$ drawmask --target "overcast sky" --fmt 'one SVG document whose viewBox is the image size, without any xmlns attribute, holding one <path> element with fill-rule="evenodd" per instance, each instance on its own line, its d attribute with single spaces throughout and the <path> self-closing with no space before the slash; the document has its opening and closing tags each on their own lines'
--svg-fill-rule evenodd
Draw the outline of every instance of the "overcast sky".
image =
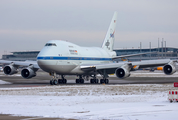
<svg viewBox="0 0 178 120">
<path fill-rule="evenodd" d="M 82 46 L 95 46 L 99 47 L 101 46 L 108 28 L 113 15 L 116 10 L 118 13 L 117 23 L 115 37 L 115 43 L 114 48 L 138 48 L 141 41 L 144 48 L 149 47 L 149 42 L 152 42 L 152 47 L 158 47 L 158 37 L 161 41 L 163 37 L 166 42 L 167 42 L 167 46 L 174 47 L 178 47 L 178 0 L 0 0 L 0 54 L 3 54 L 5 50 L 8 52 L 13 51 L 36 50 L 41 50 L 45 43 L 50 40 L 57 39 L 66 40 Z"/>
</svg>

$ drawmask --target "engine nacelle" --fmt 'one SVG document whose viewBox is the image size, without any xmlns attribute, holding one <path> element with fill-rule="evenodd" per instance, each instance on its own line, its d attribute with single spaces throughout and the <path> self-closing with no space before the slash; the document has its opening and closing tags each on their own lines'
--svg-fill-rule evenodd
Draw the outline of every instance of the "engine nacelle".
<svg viewBox="0 0 178 120">
<path fill-rule="evenodd" d="M 116 69 L 115 73 L 117 77 L 122 79 L 130 76 L 131 64 L 126 64 L 121 67 Z"/>
<path fill-rule="evenodd" d="M 171 75 L 175 73 L 176 71 L 176 69 L 173 62 L 169 63 L 163 67 L 163 70 L 166 75 Z"/>
<path fill-rule="evenodd" d="M 6 66 L 5 66 L 3 70 L 6 75 L 12 75 L 18 73 L 17 67 L 15 67 L 12 65 L 8 65 Z"/>
<path fill-rule="evenodd" d="M 21 71 L 21 76 L 26 79 L 28 79 L 36 76 L 36 71 L 29 67 L 26 68 Z"/>
</svg>

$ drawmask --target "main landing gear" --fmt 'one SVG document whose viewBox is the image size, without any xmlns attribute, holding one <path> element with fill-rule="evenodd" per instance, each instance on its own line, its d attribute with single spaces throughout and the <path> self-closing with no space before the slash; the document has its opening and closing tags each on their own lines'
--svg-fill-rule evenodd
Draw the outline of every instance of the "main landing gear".
<svg viewBox="0 0 178 120">
<path fill-rule="evenodd" d="M 84 82 L 84 80 L 80 74 L 79 79 L 76 79 L 76 83 L 79 84 L 83 84 Z"/>
<path fill-rule="evenodd" d="M 107 79 L 100 79 L 100 84 L 108 84 L 109 82 L 109 80 Z M 91 79 L 90 82 L 92 84 L 98 84 L 99 82 L 99 80 L 97 79 Z"/>
<path fill-rule="evenodd" d="M 53 85 L 62 84 L 66 84 L 67 82 L 67 81 L 64 77 L 64 75 L 61 75 L 61 79 L 58 79 L 57 75 L 55 74 L 57 73 L 52 73 L 53 77 L 50 81 L 50 84 Z M 103 78 L 104 79 L 100 79 L 100 81 L 96 78 L 96 75 L 92 76 L 90 76 L 94 78 L 90 79 L 90 83 L 93 84 L 98 84 L 99 82 L 102 84 L 108 84 L 109 82 L 108 78 L 107 80 L 108 75 L 107 74 L 103 75 L 101 74 Z M 79 75 L 79 79 L 76 79 L 76 83 L 79 84 L 83 84 L 84 82 L 84 80 L 82 76 L 83 75 Z"/>
<path fill-rule="evenodd" d="M 57 75 L 54 73 L 53 77 L 50 81 L 50 84 L 53 85 L 62 84 L 66 84 L 67 82 L 67 80 L 65 79 L 63 75 L 61 75 L 61 78 L 63 79 L 58 79 Z"/>
<path fill-rule="evenodd" d="M 94 74 L 93 79 L 90 79 L 90 83 L 93 84 L 98 84 L 99 80 L 96 78 L 96 74 L 95 76 Z"/>
<path fill-rule="evenodd" d="M 101 84 L 108 84 L 109 82 L 109 80 L 105 78 L 109 77 L 107 75 L 103 75 L 103 79 L 100 79 L 100 85 Z M 98 84 L 99 82 L 99 81 L 96 77 L 96 74 L 95 76 L 94 74 L 93 79 L 90 79 L 90 83 L 93 84 Z"/>
<path fill-rule="evenodd" d="M 107 73 L 106 74 L 106 70 L 102 70 L 104 71 L 99 71 L 99 72 L 103 78 L 104 79 L 100 79 L 100 83 L 103 84 L 108 84 L 109 82 L 109 80 L 107 78 L 109 77 Z"/>
<path fill-rule="evenodd" d="M 62 74 L 61 77 L 63 79 L 58 79 L 58 83 L 61 84 L 66 84 L 67 82 L 67 81 Z"/>
<path fill-rule="evenodd" d="M 50 81 L 50 85 L 57 85 L 58 83 L 58 81 L 54 78 L 53 77 Z"/>
<path fill-rule="evenodd" d="M 99 80 L 97 79 L 90 79 L 90 83 L 93 84 L 98 84 L 99 82 Z"/>
<path fill-rule="evenodd" d="M 108 84 L 109 82 L 109 80 L 105 78 L 104 79 L 100 79 L 100 83 L 103 84 Z"/>
</svg>

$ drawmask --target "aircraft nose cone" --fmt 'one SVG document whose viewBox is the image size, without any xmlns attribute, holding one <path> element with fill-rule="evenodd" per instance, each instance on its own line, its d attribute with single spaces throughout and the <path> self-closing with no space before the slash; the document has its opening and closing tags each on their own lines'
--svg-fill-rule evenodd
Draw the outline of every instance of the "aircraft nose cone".
<svg viewBox="0 0 178 120">
<path fill-rule="evenodd" d="M 48 66 L 49 66 L 48 62 L 44 60 L 37 60 L 38 66 L 44 71 L 49 72 L 49 70 L 50 70 Z"/>
</svg>

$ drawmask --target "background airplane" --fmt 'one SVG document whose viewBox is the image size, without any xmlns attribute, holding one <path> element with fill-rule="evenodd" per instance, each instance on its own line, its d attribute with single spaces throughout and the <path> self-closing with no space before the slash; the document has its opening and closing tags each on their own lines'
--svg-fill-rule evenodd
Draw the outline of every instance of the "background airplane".
<svg viewBox="0 0 178 120">
<path fill-rule="evenodd" d="M 173 61 L 169 59 L 157 60 L 151 60 L 135 62 L 122 62 L 118 63 L 114 62 L 116 59 L 121 58 L 138 55 L 145 54 L 147 53 L 134 54 L 130 55 L 116 56 L 116 54 L 113 50 L 114 42 L 114 36 L 117 19 L 117 13 L 115 12 L 113 17 L 101 48 L 99 47 L 82 47 L 72 43 L 60 40 L 52 40 L 46 43 L 44 47 L 40 52 L 37 57 L 37 61 L 27 61 L 23 62 L 17 61 L 7 61 L 1 60 L 0 63 L 4 63 L 9 64 L 4 67 L 4 73 L 8 75 L 17 74 L 19 66 L 27 66 L 26 68 L 22 69 L 21 73 L 22 77 L 28 79 L 36 76 L 36 71 L 40 68 L 48 73 L 53 76 L 49 83 L 52 85 L 56 85 L 59 83 L 67 83 L 67 80 L 65 79 L 65 75 L 75 75 L 79 76 L 79 79 L 76 79 L 76 83 L 84 83 L 84 78 L 93 77 L 90 80 L 91 83 L 99 83 L 99 81 L 95 75 L 99 74 L 103 77 L 100 79 L 100 83 L 105 83 L 109 83 L 108 74 L 112 74 L 115 73 L 118 78 L 125 78 L 130 76 L 130 72 L 134 70 L 139 69 L 151 67 L 164 66 L 163 70 L 165 74 L 170 75 L 176 72 L 175 65 L 177 61 Z"/>
</svg>

